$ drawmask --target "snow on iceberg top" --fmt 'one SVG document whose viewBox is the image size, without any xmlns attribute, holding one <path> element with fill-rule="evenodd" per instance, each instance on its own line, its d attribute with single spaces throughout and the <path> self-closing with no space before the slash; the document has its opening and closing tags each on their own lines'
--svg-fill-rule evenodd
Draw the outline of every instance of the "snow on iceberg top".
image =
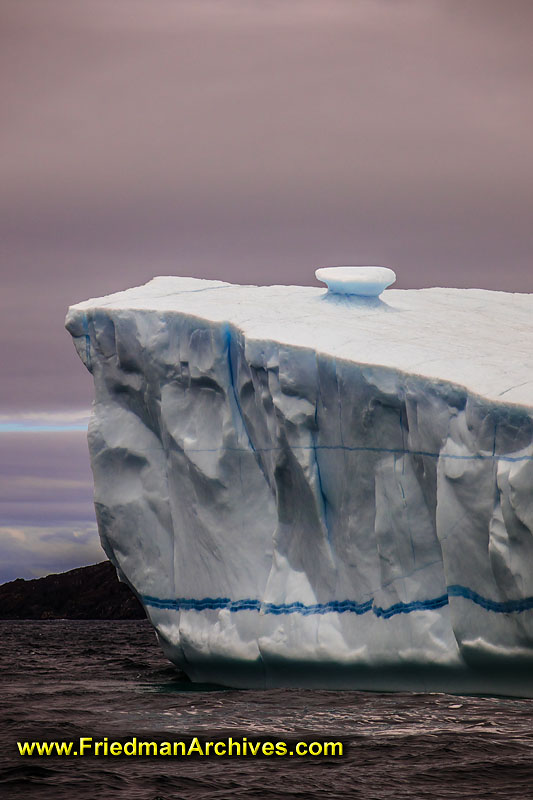
<svg viewBox="0 0 533 800">
<path fill-rule="evenodd" d="M 533 294 L 516 294 L 477 289 L 434 288 L 411 290 L 388 289 L 379 297 L 336 296 L 322 288 L 303 286 L 249 286 L 185 277 L 157 277 L 145 285 L 71 306 L 66 323 L 73 335 L 78 335 L 79 317 L 89 311 L 140 310 L 188 315 L 213 322 L 228 322 L 243 332 L 248 340 L 273 341 L 290 346 L 310 348 L 326 355 L 360 364 L 383 366 L 407 373 L 458 384 L 491 401 L 533 407 Z"/>
</svg>

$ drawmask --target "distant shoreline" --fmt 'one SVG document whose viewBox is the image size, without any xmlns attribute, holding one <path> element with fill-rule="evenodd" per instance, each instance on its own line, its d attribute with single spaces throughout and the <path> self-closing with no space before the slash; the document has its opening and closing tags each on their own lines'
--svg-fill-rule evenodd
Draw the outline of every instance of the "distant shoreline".
<svg viewBox="0 0 533 800">
<path fill-rule="evenodd" d="M 144 609 L 128 586 L 119 582 L 113 565 L 107 560 L 94 565 L 78 568 L 64 572 L 30 580 L 19 579 L 0 585 L 0 620 L 52 620 L 56 619 L 85 620 L 140 620 L 146 617 Z"/>
</svg>

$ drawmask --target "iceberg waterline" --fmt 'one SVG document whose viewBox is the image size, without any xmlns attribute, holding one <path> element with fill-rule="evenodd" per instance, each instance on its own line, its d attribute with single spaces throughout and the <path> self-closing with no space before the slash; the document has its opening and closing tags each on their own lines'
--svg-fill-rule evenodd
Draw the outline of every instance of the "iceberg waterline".
<svg viewBox="0 0 533 800">
<path fill-rule="evenodd" d="M 89 435 L 99 528 L 106 553 L 143 601 L 168 656 L 197 680 L 215 680 L 235 685 L 320 685 L 371 688 L 417 688 L 418 683 L 378 675 L 383 665 L 449 668 L 456 677 L 445 688 L 503 689 L 475 672 L 497 663 L 510 667 L 533 661 L 533 424 L 531 297 L 473 290 L 385 291 L 381 301 L 323 302 L 323 291 L 306 287 L 243 287 L 191 279 L 163 278 L 134 290 L 72 307 L 67 322 L 80 355 L 95 377 L 96 397 Z M 362 682 L 358 668 L 375 668 L 376 676 Z M 500 324 L 496 337 L 490 332 L 496 317 Z M 530 692 L 522 680 L 516 693 Z M 431 687 L 443 687 L 442 675 Z"/>
</svg>

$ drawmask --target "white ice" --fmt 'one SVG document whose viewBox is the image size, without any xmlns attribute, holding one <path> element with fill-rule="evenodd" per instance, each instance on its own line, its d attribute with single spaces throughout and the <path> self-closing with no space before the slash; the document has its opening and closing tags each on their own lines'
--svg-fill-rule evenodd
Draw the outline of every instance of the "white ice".
<svg viewBox="0 0 533 800">
<path fill-rule="evenodd" d="M 241 686 L 279 685 L 498 692 L 532 695 L 533 626 L 533 296 L 459 289 L 385 290 L 380 297 L 342 296 L 313 287 L 279 286 L 254 287 L 164 276 L 141 287 L 73 306 L 66 320 L 79 354 L 95 378 L 95 400 L 89 435 L 99 529 L 107 554 L 142 599 L 167 655 L 194 679 Z"/>
<path fill-rule="evenodd" d="M 356 295 L 366 297 L 378 296 L 389 286 L 395 282 L 396 274 L 390 268 L 375 266 L 346 266 L 342 267 L 325 267 L 317 269 L 314 273 L 319 281 L 326 283 L 331 294 L 350 295 Z"/>
</svg>

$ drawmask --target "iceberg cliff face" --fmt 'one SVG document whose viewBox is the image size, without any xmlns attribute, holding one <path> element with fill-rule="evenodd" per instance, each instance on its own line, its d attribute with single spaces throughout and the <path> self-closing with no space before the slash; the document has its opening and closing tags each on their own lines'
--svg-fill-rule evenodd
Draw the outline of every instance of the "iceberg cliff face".
<svg viewBox="0 0 533 800">
<path fill-rule="evenodd" d="M 142 600 L 167 656 L 193 678 L 240 686 L 307 686 L 500 692 L 533 696 L 533 296 L 474 290 L 386 290 L 380 298 L 337 297 L 313 287 L 244 287 L 221 282 L 167 277 L 138 288 L 71 307 L 66 322 L 80 356 L 94 377 L 96 393 L 89 433 L 98 523 L 105 552 Z"/>
</svg>

